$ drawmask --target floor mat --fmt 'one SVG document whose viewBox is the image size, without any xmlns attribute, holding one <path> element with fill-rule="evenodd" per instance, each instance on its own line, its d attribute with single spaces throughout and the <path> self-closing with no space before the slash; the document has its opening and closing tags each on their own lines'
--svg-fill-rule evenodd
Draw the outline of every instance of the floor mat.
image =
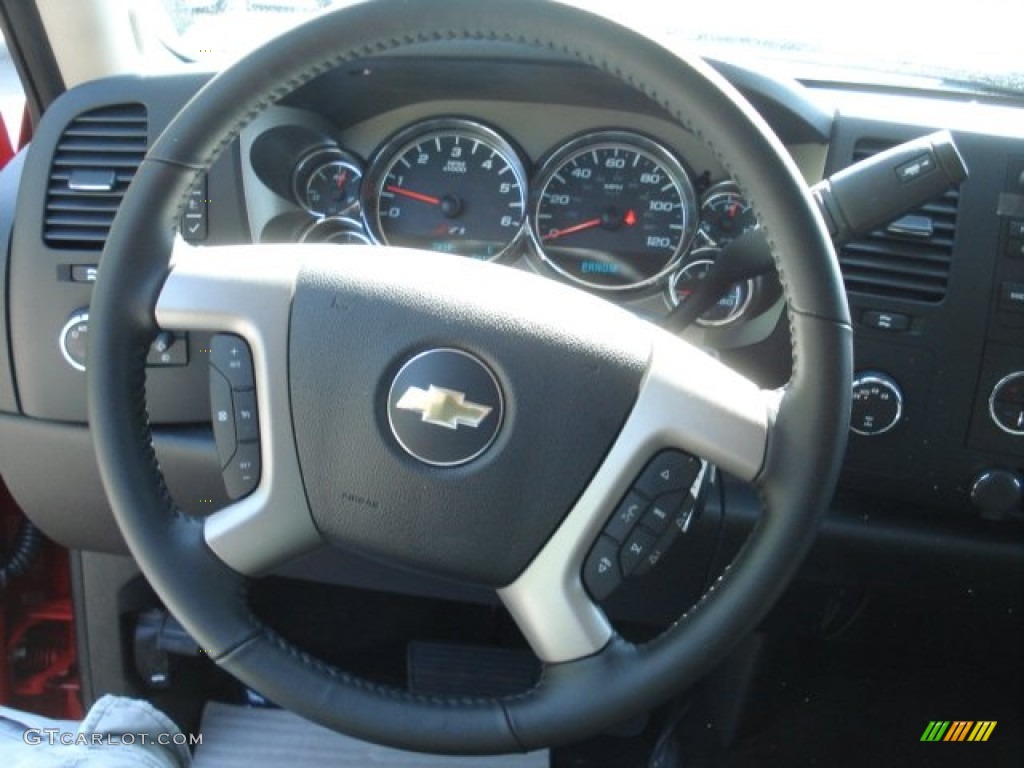
<svg viewBox="0 0 1024 768">
<path fill-rule="evenodd" d="M 477 757 L 439 757 L 388 749 L 347 737 L 311 723 L 287 711 L 276 709 L 243 707 L 211 702 L 205 707 L 200 730 L 203 740 L 195 751 L 194 768 L 258 768 L 262 766 L 313 765 L 348 766 L 364 768 L 470 768 L 549 768 L 549 756 L 547 751 L 518 755 L 481 758 Z"/>
</svg>

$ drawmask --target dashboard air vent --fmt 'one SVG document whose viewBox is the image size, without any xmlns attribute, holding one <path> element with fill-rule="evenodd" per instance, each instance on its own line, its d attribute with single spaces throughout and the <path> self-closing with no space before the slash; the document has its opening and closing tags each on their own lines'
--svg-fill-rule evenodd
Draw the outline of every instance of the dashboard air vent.
<svg viewBox="0 0 1024 768">
<path fill-rule="evenodd" d="M 840 248 L 839 260 L 847 290 L 852 293 L 930 303 L 940 303 L 946 296 L 951 263 L 959 199 L 959 189 L 952 190 L 861 239 L 852 241 Z M 868 139 L 859 141 L 855 147 L 852 160 L 856 162 L 890 148 L 894 143 Z"/>
<path fill-rule="evenodd" d="M 147 149 L 147 112 L 142 104 L 125 104 L 101 108 L 81 114 L 69 123 L 59 140 L 52 163 L 47 194 L 43 234 L 46 244 L 54 248 L 96 251 L 102 250 L 113 219 L 125 191 L 142 161 Z"/>
</svg>

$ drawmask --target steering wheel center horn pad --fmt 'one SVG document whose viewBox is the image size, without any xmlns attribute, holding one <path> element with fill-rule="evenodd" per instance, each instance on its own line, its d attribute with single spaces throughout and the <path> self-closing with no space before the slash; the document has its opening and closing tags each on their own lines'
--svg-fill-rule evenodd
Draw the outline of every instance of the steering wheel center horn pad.
<svg viewBox="0 0 1024 768">
<path fill-rule="evenodd" d="M 301 470 L 314 522 L 327 539 L 387 561 L 496 588 L 512 583 L 541 549 L 598 469 L 635 402 L 651 351 L 642 322 L 608 303 L 537 276 L 453 256 L 366 246 L 307 260 L 298 277 L 292 305 L 289 352 L 291 406 Z"/>
<path fill-rule="evenodd" d="M 326 726 L 392 746 L 447 753 L 491 753 L 523 750 L 575 741 L 649 709 L 698 679 L 761 619 L 796 570 L 834 489 L 849 423 L 852 335 L 843 286 L 828 232 L 792 160 L 755 111 L 710 68 L 593 14 L 545 0 L 377 0 L 345 6 L 281 35 L 217 75 L 183 109 L 154 144 L 125 195 L 108 238 L 91 304 L 89 416 L 101 477 L 125 540 L 158 595 L 216 662 L 270 699 Z M 523 46 L 600 69 L 637 89 L 712 149 L 753 206 L 778 263 L 794 351 L 793 375 L 784 389 L 769 392 L 682 341 L 589 296 L 502 267 L 410 252 L 321 246 L 190 248 L 175 244 L 176 223 L 190 185 L 261 110 L 326 70 L 413 48 L 460 41 Z M 538 687 L 513 697 L 480 700 L 428 699 L 373 684 L 307 657 L 254 618 L 244 598 L 248 580 L 327 541 L 336 541 L 397 563 L 497 587 L 500 597 L 546 667 Z M 621 639 L 581 584 L 584 561 L 617 506 L 653 457 L 666 448 L 679 449 L 757 486 L 765 512 L 741 553 L 696 606 L 655 641 L 635 647 Z M 144 359 L 157 328 L 231 333 L 251 348 L 263 471 L 253 492 L 203 520 L 182 515 L 164 490 L 145 416 Z M 411 455 L 392 428 L 389 411 L 450 424 L 491 418 L 495 405 L 462 384 L 432 381 L 393 386 L 405 366 L 431 350 L 457 350 L 482 363 L 500 388 L 502 413 L 493 441 L 472 459 L 437 467 Z"/>
</svg>

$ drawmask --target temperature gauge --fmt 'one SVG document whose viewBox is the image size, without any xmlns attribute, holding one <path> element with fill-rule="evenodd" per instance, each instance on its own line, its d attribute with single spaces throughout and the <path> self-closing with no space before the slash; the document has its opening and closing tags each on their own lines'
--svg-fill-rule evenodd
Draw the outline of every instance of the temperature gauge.
<svg viewBox="0 0 1024 768">
<path fill-rule="evenodd" d="M 708 245 L 714 245 L 721 248 L 744 233 L 757 227 L 756 217 L 750 205 L 732 182 L 723 182 L 712 187 L 708 191 L 702 203 L 700 211 L 701 222 L 698 230 L 700 238 Z"/>
<path fill-rule="evenodd" d="M 293 179 L 294 194 L 297 202 L 307 211 L 317 217 L 331 217 L 350 211 L 358 204 L 362 174 L 361 165 L 357 159 L 335 148 L 317 150 L 304 158 L 296 167 Z"/>
</svg>

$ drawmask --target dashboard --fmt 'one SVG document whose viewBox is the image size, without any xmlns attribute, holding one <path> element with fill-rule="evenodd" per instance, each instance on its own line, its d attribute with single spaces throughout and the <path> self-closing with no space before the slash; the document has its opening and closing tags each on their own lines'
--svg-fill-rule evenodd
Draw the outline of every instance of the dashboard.
<svg viewBox="0 0 1024 768">
<path fill-rule="evenodd" d="M 249 204 L 251 229 L 257 241 L 386 244 L 454 254 L 531 270 L 603 295 L 657 322 L 687 299 L 726 244 L 758 225 L 754 211 L 736 185 L 678 129 L 611 110 L 573 110 L 538 104 L 519 104 L 519 116 L 545 109 L 563 126 L 585 126 L 532 158 L 512 133 L 538 147 L 545 141 L 516 115 L 495 115 L 501 128 L 477 116 L 494 114 L 493 105 L 463 105 L 472 116 L 445 115 L 441 106 L 423 109 L 428 115 L 395 128 L 381 141 L 384 124 L 346 138 L 308 113 L 282 109 L 270 111 L 246 130 L 248 149 L 247 199 L 272 198 L 277 204 Z M 735 326 L 756 311 L 779 301 L 778 291 L 766 302 L 766 291 L 752 280 L 736 284 L 723 299 L 696 322 L 704 328 Z M 358 144 L 367 159 L 346 142 Z"/>
<path fill-rule="evenodd" d="M 281 106 L 268 110 L 242 132 L 241 159 L 249 228 L 255 242 L 341 242 L 382 243 L 457 254 L 532 271 L 595 292 L 653 321 L 661 321 L 688 296 L 727 243 L 757 223 L 751 206 L 703 143 L 645 105 L 645 111 L 623 109 L 617 98 L 578 104 L 564 96 L 574 85 L 594 89 L 578 71 L 573 80 L 556 87 L 558 94 L 510 94 L 508 98 L 423 99 L 342 128 L 318 110 Z M 697 322 L 702 333 L 714 335 L 716 347 L 749 344 L 751 328 L 763 338 L 781 314 L 781 294 L 775 281 L 762 279 L 741 282 Z M 389 90 L 389 65 L 362 76 Z M 459 63 L 433 64 L 439 84 Z"/>
<path fill-rule="evenodd" d="M 345 243 L 382 243 L 452 253 L 533 272 L 594 292 L 658 324 L 689 298 L 728 241 L 757 226 L 756 210 L 705 143 L 629 89 L 591 69 L 512 48 L 498 53 L 470 48 L 381 59 L 323 74 L 266 111 L 244 129 L 185 203 L 180 235 L 193 244 L 332 242 L 343 260 Z M 895 523 L 926 531 L 939 524 L 996 547 L 1007 562 L 1016 562 L 1019 531 L 1024 460 L 1024 110 L 1017 104 L 972 102 L 955 97 L 802 85 L 722 62 L 718 69 L 760 110 L 811 184 L 890 146 L 943 128 L 952 131 L 971 174 L 960 187 L 838 251 L 857 333 L 853 426 L 834 516 L 868 526 L 856 535 L 886 537 Z M 85 382 L 89 299 L 106 231 L 145 148 L 209 76 L 208 72 L 101 80 L 69 92 L 50 108 L 31 145 L 0 177 L 0 194 L 8 203 L 5 308 L 0 326 L 0 472 L 23 507 L 48 534 L 73 548 L 125 551 L 100 488 L 86 425 Z M 205 335 L 168 333 L 154 340 L 146 380 L 155 444 L 171 490 L 185 511 L 205 515 L 226 501 L 210 424 Z M 770 275 L 735 284 L 685 335 L 768 388 L 785 384 L 793 364 L 778 277 Z M 755 518 L 758 504 L 724 481 L 719 515 L 742 509 Z"/>
</svg>

